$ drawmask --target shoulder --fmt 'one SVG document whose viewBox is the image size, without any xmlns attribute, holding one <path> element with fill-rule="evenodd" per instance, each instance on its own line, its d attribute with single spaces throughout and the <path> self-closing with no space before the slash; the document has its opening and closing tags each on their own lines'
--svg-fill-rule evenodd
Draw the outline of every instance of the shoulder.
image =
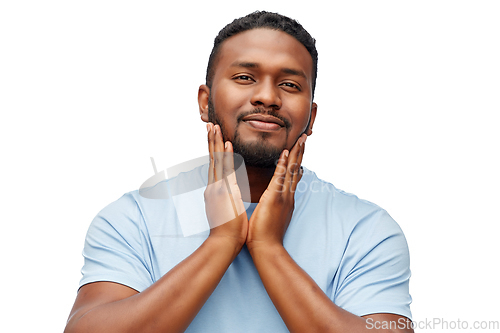
<svg viewBox="0 0 500 333">
<path fill-rule="evenodd" d="M 169 227 L 175 229 L 167 231 L 177 233 L 178 221 L 179 216 L 185 211 L 192 211 L 194 204 L 201 204 L 204 208 L 203 196 L 198 198 L 200 190 L 206 185 L 205 164 L 185 172 L 179 172 L 167 179 L 164 172 L 158 173 L 145 181 L 139 189 L 128 192 L 106 206 L 97 214 L 91 225 L 91 229 L 106 227 L 121 231 L 145 233 L 152 231 L 165 232 L 162 228 Z M 169 221 L 169 225 L 165 226 L 165 221 Z"/>
<path fill-rule="evenodd" d="M 122 216 L 128 216 L 137 214 L 138 210 L 138 191 L 132 191 L 124 194 L 119 198 L 105 206 L 97 215 L 105 217 Z"/>
<path fill-rule="evenodd" d="M 382 238 L 392 237 L 396 236 L 404 238 L 402 230 L 396 221 L 391 217 L 387 211 L 376 204 L 367 200 L 362 199 L 355 195 L 337 188 L 331 183 L 321 179 L 312 171 L 304 168 L 305 170 L 302 185 L 297 187 L 297 191 L 303 191 L 296 194 L 296 199 L 300 208 L 317 216 L 324 214 L 326 219 L 337 227 L 336 232 L 341 232 L 346 240 L 354 238 L 358 240 L 358 244 L 366 244 L 366 240 L 371 243 L 379 243 Z"/>
<path fill-rule="evenodd" d="M 311 170 L 304 168 L 304 177 L 298 185 L 297 190 L 296 199 L 307 201 L 308 205 L 319 203 L 328 209 L 335 213 L 336 217 L 340 217 L 344 219 L 353 221 L 365 218 L 370 220 L 377 217 L 377 213 L 383 215 L 388 213 L 376 204 L 367 200 L 360 198 L 354 194 L 342 190 L 337 188 L 331 183 L 321 179 Z"/>
<path fill-rule="evenodd" d="M 124 194 L 116 200 L 110 203 L 98 212 L 92 221 L 87 232 L 86 241 L 90 243 L 102 243 L 104 239 L 109 243 L 113 240 L 120 241 L 124 239 L 131 243 L 134 239 L 138 242 L 140 231 L 142 229 L 143 219 L 137 200 L 137 191 L 133 191 Z"/>
</svg>

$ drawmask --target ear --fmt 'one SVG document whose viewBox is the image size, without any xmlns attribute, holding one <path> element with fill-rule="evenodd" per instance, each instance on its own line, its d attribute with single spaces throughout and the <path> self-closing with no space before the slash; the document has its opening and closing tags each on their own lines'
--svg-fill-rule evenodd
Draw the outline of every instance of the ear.
<svg viewBox="0 0 500 333">
<path fill-rule="evenodd" d="M 312 130 L 316 115 L 317 111 L 317 104 L 312 102 L 311 111 L 309 123 L 307 127 L 305 132 L 307 136 L 310 136 L 312 134 Z"/>
<path fill-rule="evenodd" d="M 199 110 L 202 121 L 207 122 L 209 121 L 208 112 L 208 103 L 210 95 L 210 88 L 206 85 L 201 85 L 199 88 L 198 94 L 198 98 Z"/>
</svg>

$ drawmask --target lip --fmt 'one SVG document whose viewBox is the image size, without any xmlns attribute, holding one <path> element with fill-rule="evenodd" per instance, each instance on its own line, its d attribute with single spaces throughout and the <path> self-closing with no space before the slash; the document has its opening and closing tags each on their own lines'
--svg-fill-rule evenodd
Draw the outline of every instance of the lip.
<svg viewBox="0 0 500 333">
<path fill-rule="evenodd" d="M 242 121 L 247 122 L 251 124 L 259 124 L 263 126 L 267 126 L 271 128 L 276 128 L 276 126 L 274 125 L 279 125 L 279 127 L 285 127 L 285 123 L 281 120 L 273 116 L 268 116 L 260 114 L 253 114 L 255 115 L 250 115 L 243 118 Z"/>
<path fill-rule="evenodd" d="M 282 127 L 275 123 L 259 121 L 255 120 L 249 120 L 244 122 L 246 124 L 257 130 L 262 131 L 278 131 L 282 129 Z"/>
</svg>

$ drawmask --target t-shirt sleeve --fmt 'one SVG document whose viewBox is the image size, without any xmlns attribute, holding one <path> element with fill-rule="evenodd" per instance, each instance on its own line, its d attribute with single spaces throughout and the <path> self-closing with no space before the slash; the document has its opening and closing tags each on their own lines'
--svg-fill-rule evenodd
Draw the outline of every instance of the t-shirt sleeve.
<svg viewBox="0 0 500 333">
<path fill-rule="evenodd" d="M 136 202 L 131 195 L 125 195 L 102 210 L 93 220 L 88 230 L 83 251 L 84 263 L 82 270 L 82 277 L 79 287 L 92 282 L 105 281 L 122 284 L 141 292 L 153 283 L 149 267 L 143 247 L 144 242 L 141 226 L 143 220 Z"/>
<path fill-rule="evenodd" d="M 408 246 L 403 233 L 398 224 L 382 209 L 369 214 L 360 220 L 353 229 L 348 241 L 348 245 L 344 254 L 342 267 L 339 273 L 341 281 L 336 289 L 333 299 L 336 304 L 346 310 L 359 316 L 377 313 L 388 313 L 397 314 L 411 319 L 410 304 L 412 300 L 409 293 L 410 263 Z"/>
</svg>

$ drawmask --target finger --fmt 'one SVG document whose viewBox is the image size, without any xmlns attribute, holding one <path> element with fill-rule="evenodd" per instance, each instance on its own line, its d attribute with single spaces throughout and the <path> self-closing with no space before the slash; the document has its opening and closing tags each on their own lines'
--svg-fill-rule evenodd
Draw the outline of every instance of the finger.
<svg viewBox="0 0 500 333">
<path fill-rule="evenodd" d="M 230 141 L 226 141 L 224 146 L 223 167 L 223 177 L 226 178 L 232 174 L 234 173 L 234 164 L 233 149 L 232 145 Z"/>
<path fill-rule="evenodd" d="M 299 138 L 298 143 L 298 149 L 295 162 L 296 164 L 296 175 L 300 169 L 300 168 L 302 161 L 304 152 L 305 144 L 307 137 L 308 136 L 304 134 Z"/>
<path fill-rule="evenodd" d="M 215 129 L 214 150 L 215 154 L 214 157 L 215 165 L 214 163 L 215 169 L 215 181 L 221 180 L 223 177 L 223 166 L 224 168 L 223 160 L 224 146 L 221 132 L 220 127 L 219 125 L 215 125 Z"/>
<path fill-rule="evenodd" d="M 300 146 L 300 151 L 297 162 L 300 170 L 300 168 L 303 158 L 305 150 L 305 144 L 307 140 L 307 135 L 304 134 L 302 137 L 303 137 L 303 141 L 301 145 Z"/>
<path fill-rule="evenodd" d="M 285 182 L 285 177 L 287 172 L 287 168 L 289 156 L 289 150 L 284 150 L 281 155 L 272 178 L 270 184 L 269 190 L 274 191 L 281 193 L 288 191 L 288 183 Z"/>
<path fill-rule="evenodd" d="M 236 179 L 234 176 L 234 164 L 232 150 L 232 146 L 230 142 L 226 141 L 224 148 L 223 157 L 223 179 L 225 183 L 233 209 L 235 219 L 239 215 L 237 209 L 236 205 L 234 201 L 233 194 L 230 186 L 236 184 Z"/>
<path fill-rule="evenodd" d="M 209 154 L 210 159 L 209 163 L 208 180 L 208 184 L 212 184 L 214 181 L 214 141 L 213 128 L 213 124 L 211 123 L 207 123 L 207 131 Z"/>
<path fill-rule="evenodd" d="M 289 161 L 287 167 L 287 173 L 285 179 L 285 183 L 288 184 L 288 187 L 291 191 L 293 188 L 293 181 L 297 172 L 300 167 L 300 165 L 298 164 L 301 151 L 302 147 L 301 146 L 304 139 L 301 135 L 297 140 L 290 153 Z"/>
<path fill-rule="evenodd" d="M 297 161 L 297 169 L 292 180 L 291 189 L 292 192 L 294 193 L 299 182 L 302 176 L 303 172 L 301 165 L 303 158 L 305 150 L 305 143 L 308 137 L 304 134 L 302 143 L 298 145 L 302 148 L 300 150 Z"/>
</svg>

